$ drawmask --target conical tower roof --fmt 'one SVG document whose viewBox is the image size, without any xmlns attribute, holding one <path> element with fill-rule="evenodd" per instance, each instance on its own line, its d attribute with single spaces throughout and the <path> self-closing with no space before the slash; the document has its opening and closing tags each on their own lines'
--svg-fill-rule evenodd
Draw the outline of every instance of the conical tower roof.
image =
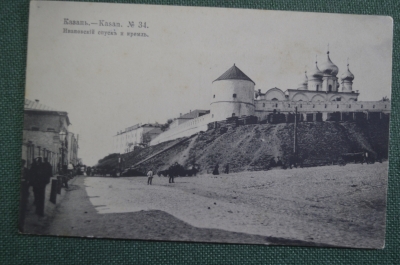
<svg viewBox="0 0 400 265">
<path fill-rule="evenodd" d="M 243 80 L 252 82 L 254 84 L 256 83 L 253 81 L 237 67 L 234 65 L 218 78 L 212 82 L 223 80 Z"/>
</svg>

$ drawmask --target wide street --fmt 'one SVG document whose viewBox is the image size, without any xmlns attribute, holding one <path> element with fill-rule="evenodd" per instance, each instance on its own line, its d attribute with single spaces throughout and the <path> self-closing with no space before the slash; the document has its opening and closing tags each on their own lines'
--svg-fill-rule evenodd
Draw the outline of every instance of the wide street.
<svg viewBox="0 0 400 265">
<path fill-rule="evenodd" d="M 164 240 L 272 244 L 277 243 L 289 244 L 334 245 L 358 247 L 381 247 L 383 243 L 382 239 L 385 232 L 385 213 L 387 162 L 369 165 L 351 164 L 344 166 L 331 166 L 286 170 L 275 169 L 270 171 L 233 173 L 228 175 L 202 175 L 195 177 L 176 178 L 174 184 L 169 184 L 167 178 L 155 176 L 152 185 L 147 185 L 147 178 L 143 177 L 115 178 L 78 176 L 56 210 L 55 215 L 44 234 Z"/>
</svg>

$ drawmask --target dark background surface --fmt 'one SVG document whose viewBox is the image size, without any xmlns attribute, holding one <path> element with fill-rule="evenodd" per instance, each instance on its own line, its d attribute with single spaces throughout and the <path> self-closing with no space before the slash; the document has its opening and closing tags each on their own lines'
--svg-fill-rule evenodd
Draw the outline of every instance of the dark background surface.
<svg viewBox="0 0 400 265">
<path fill-rule="evenodd" d="M 299 11 L 358 14 L 381 15 L 393 16 L 394 26 L 391 133 L 386 246 L 384 250 L 361 250 L 351 249 L 245 245 L 161 242 L 152 242 L 129 240 L 113 240 L 19 235 L 17 229 L 21 148 L 22 136 L 25 76 L 27 44 L 29 0 L 0 1 L 0 37 L 1 41 L 0 70 L 1 108 L 0 137 L 0 167 L 1 171 L 0 186 L 0 264 L 177 264 L 345 264 L 400 264 L 400 258 L 399 216 L 400 194 L 399 166 L 400 96 L 399 89 L 400 75 L 399 70 L 400 62 L 399 58 L 400 50 L 399 40 L 400 0 L 383 1 L 367 1 L 291 0 L 257 1 L 235 0 L 229 1 L 191 0 L 107 1 L 93 1 L 100 2 L 139 3 L 173 5 L 204 6 Z"/>
</svg>

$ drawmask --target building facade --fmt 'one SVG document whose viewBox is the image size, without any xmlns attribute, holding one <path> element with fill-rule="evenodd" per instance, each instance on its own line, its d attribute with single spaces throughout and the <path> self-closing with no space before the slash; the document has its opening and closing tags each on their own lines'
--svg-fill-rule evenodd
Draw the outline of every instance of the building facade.
<svg viewBox="0 0 400 265">
<path fill-rule="evenodd" d="M 34 101 L 25 98 L 24 117 L 23 139 L 22 152 L 22 157 L 26 162 L 26 166 L 29 168 L 35 158 L 40 157 L 47 158 L 50 163 L 53 167 L 53 173 L 57 173 L 61 166 L 70 163 L 77 165 L 78 163 L 78 151 L 79 147 L 77 137 L 68 130 L 70 123 L 67 112 L 54 110 L 42 104 L 40 104 L 38 100 Z M 66 136 L 63 142 L 60 139 L 60 132 L 64 132 Z"/>
<path fill-rule="evenodd" d="M 161 126 L 158 124 L 136 124 L 136 125 L 126 128 L 122 131 L 117 132 L 117 134 L 113 136 L 113 147 L 114 145 L 113 152 L 116 153 L 127 153 L 133 151 L 135 147 L 144 146 L 149 145 L 150 141 L 162 133 Z"/>
<path fill-rule="evenodd" d="M 305 72 L 302 82 L 294 89 L 288 89 L 284 91 L 278 88 L 272 88 L 263 93 L 261 89 L 255 90 L 255 82 L 251 79 L 235 65 L 234 65 L 212 83 L 212 93 L 210 103 L 210 113 L 206 113 L 200 117 L 192 117 L 183 123 L 177 123 L 153 139 L 150 144 L 152 145 L 182 137 L 187 137 L 199 132 L 207 130 L 207 125 L 212 122 L 224 120 L 231 117 L 256 116 L 259 122 L 273 122 L 272 116 L 279 114 L 283 121 L 290 122 L 296 111 L 299 115 L 300 121 L 310 122 L 317 121 L 348 121 L 360 119 L 377 119 L 388 118 L 390 114 L 390 101 L 385 99 L 374 101 L 358 101 L 359 91 L 353 91 L 353 82 L 355 78 L 347 63 L 347 68 L 338 78 L 339 69 L 332 61 L 328 51 L 324 62 L 319 67 L 317 61 L 309 73 Z"/>
</svg>

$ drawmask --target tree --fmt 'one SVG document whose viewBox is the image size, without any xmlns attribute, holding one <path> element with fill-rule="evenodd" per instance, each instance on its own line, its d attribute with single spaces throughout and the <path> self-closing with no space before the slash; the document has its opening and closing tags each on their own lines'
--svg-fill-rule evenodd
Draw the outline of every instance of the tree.
<svg viewBox="0 0 400 265">
<path fill-rule="evenodd" d="M 172 119 L 168 119 L 166 123 L 161 125 L 160 129 L 163 131 L 169 130 L 168 129 L 170 125 L 173 121 Z"/>
<path fill-rule="evenodd" d="M 149 145 L 152 139 L 150 134 L 149 133 L 145 133 L 144 135 L 143 133 L 142 139 L 142 143 L 139 145 L 142 145 L 144 147 L 150 146 Z"/>
</svg>

